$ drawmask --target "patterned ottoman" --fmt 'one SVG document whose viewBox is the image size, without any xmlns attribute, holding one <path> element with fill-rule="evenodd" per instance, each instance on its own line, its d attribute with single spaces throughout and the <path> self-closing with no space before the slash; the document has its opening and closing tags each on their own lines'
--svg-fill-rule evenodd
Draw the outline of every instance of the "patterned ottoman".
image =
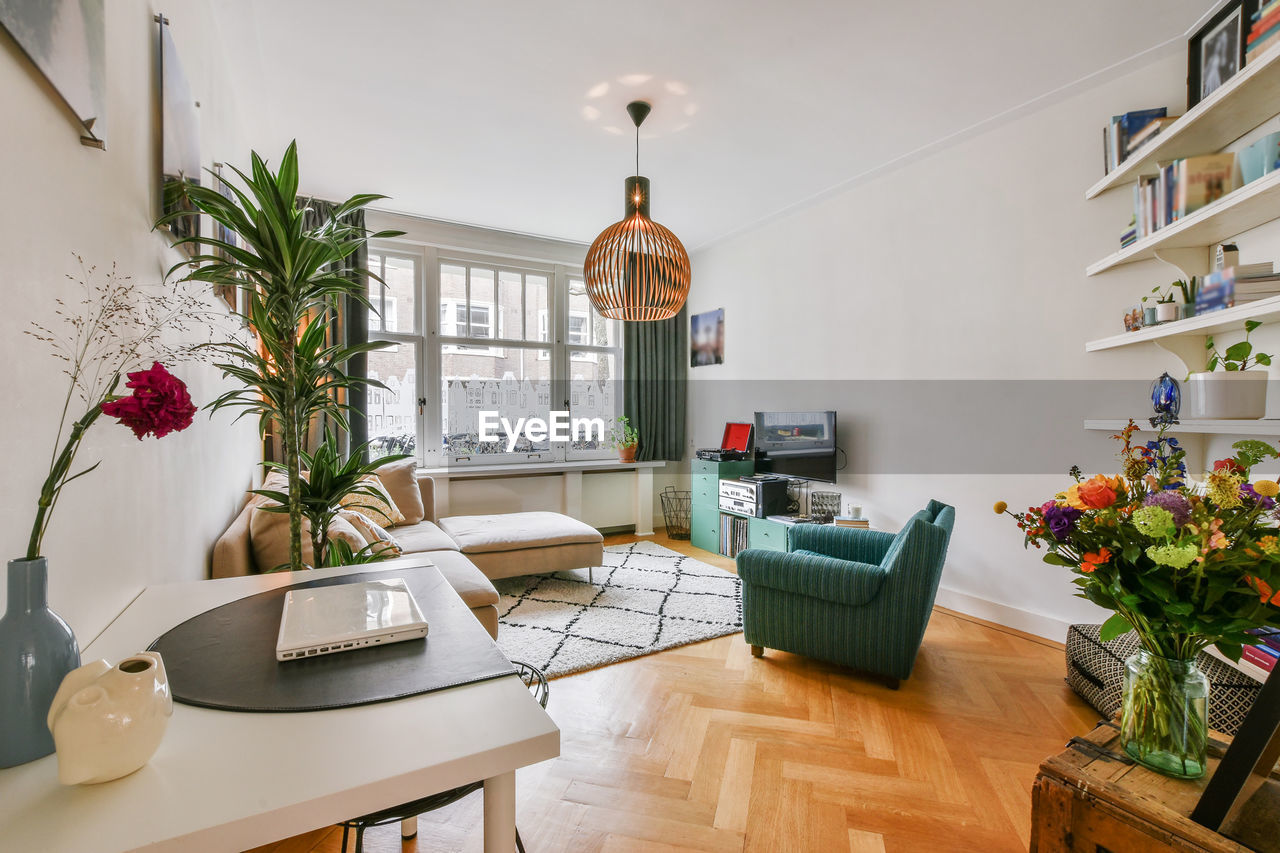
<svg viewBox="0 0 1280 853">
<path fill-rule="evenodd" d="M 1100 624 L 1078 624 L 1070 626 L 1066 645 L 1067 659 L 1067 682 L 1078 695 L 1108 719 L 1120 710 L 1125 660 L 1137 651 L 1139 645 L 1136 634 L 1131 632 L 1104 643 L 1100 641 Z M 1262 687 L 1260 683 L 1226 663 L 1205 653 L 1201 653 L 1196 663 L 1210 683 L 1209 721 L 1211 728 L 1229 735 L 1235 734 Z"/>
</svg>

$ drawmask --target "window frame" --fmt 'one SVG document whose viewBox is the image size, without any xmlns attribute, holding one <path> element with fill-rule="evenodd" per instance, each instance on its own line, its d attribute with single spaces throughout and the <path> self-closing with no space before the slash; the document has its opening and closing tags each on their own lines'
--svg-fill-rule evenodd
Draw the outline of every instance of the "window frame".
<svg viewBox="0 0 1280 853">
<path fill-rule="evenodd" d="M 532 260 L 498 252 L 475 252 L 395 239 L 370 241 L 369 254 L 411 260 L 415 265 L 414 332 L 370 331 L 370 338 L 410 344 L 416 347 L 417 383 L 417 463 L 426 467 L 457 467 L 520 463 L 616 459 L 616 450 L 603 446 L 595 450 L 576 450 L 566 444 L 552 444 L 546 451 L 464 455 L 446 455 L 442 436 L 445 399 L 443 383 L 443 357 L 452 352 L 478 356 L 509 357 L 508 350 L 536 350 L 540 361 L 550 359 L 551 409 L 570 409 L 572 365 L 599 361 L 599 353 L 613 354 L 617 375 L 610 381 L 621 381 L 623 366 L 620 323 L 615 346 L 569 343 L 570 283 L 583 281 L 582 265 Z M 489 303 L 497 326 L 495 338 L 477 339 L 444 332 L 439 305 L 460 303 L 456 297 L 442 298 L 442 266 L 464 266 L 470 295 L 470 267 L 494 270 L 495 301 L 501 299 L 502 273 L 511 272 L 544 277 L 547 283 L 548 341 L 540 340 L 539 328 L 525 329 L 530 323 L 527 282 L 522 278 L 521 318 L 518 329 L 508 330 L 498 305 Z M 614 410 L 621 415 L 621 399 L 615 401 Z M 587 311 L 588 324 L 594 322 L 595 312 Z M 506 336 L 532 334 L 533 340 Z M 574 357 L 576 353 L 588 353 L 588 358 Z M 588 341 L 595 333 L 588 328 Z"/>
</svg>

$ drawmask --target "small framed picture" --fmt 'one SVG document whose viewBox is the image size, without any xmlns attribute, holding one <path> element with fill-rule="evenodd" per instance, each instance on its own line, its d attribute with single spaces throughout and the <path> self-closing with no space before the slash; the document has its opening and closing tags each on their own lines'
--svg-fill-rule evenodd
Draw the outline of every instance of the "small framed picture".
<svg viewBox="0 0 1280 853">
<path fill-rule="evenodd" d="M 1246 40 L 1252 17 L 1258 7 L 1258 0 L 1231 0 L 1191 37 L 1188 47 L 1188 108 L 1192 107 L 1211 94 L 1230 78 L 1244 67 Z"/>
<path fill-rule="evenodd" d="M 724 308 L 698 314 L 692 316 L 690 333 L 691 367 L 695 367 L 720 364 L 724 363 Z"/>
</svg>

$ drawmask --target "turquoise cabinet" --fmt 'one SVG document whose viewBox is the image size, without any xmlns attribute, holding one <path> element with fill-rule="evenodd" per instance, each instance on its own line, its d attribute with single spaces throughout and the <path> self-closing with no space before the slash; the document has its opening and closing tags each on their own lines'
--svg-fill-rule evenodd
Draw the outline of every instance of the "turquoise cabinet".
<svg viewBox="0 0 1280 853">
<path fill-rule="evenodd" d="M 692 460 L 691 545 L 715 553 L 720 553 L 721 512 L 719 508 L 719 479 L 735 479 L 753 473 L 753 463 L 749 461 L 719 462 L 704 460 Z M 787 525 L 765 519 L 748 518 L 747 542 L 749 547 L 782 551 L 787 549 Z"/>
<path fill-rule="evenodd" d="M 691 545 L 715 553 L 719 552 L 720 519 L 718 485 L 720 479 L 734 479 L 754 472 L 753 462 L 749 460 L 721 462 L 696 459 L 691 462 Z"/>
</svg>

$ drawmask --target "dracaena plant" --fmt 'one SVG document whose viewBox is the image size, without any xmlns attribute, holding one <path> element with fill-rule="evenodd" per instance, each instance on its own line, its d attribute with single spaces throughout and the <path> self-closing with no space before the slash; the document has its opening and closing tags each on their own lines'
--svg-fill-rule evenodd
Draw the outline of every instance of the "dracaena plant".
<svg viewBox="0 0 1280 853">
<path fill-rule="evenodd" d="M 254 492 L 276 502 L 260 508 L 268 512 L 287 512 L 290 495 L 297 494 L 303 517 L 308 521 L 315 565 L 346 565 L 352 562 L 371 562 L 358 558 L 362 552 L 351 554 L 349 549 L 335 548 L 339 540 L 329 540 L 330 526 L 342 508 L 342 500 L 352 496 L 366 496 L 374 501 L 385 500 L 384 495 L 368 480 L 381 466 L 407 458 L 408 454 L 393 454 L 367 462 L 363 461 L 370 445 L 365 444 L 356 448 L 344 459 L 335 437 L 326 429 L 323 440 L 313 453 L 302 451 L 300 455 L 309 475 L 287 493 L 269 489 L 259 489 Z M 366 507 L 361 510 L 379 525 L 390 525 L 391 519 L 378 516 L 377 512 Z M 287 470 L 285 465 L 269 461 L 266 466 L 278 470 Z M 371 543 L 370 549 L 376 549 L 379 543 Z"/>
<path fill-rule="evenodd" d="M 347 394 L 353 387 L 382 384 L 346 373 L 351 358 L 389 345 L 385 342 L 334 343 L 331 337 L 340 303 L 345 297 L 372 308 L 366 295 L 366 279 L 381 280 L 367 270 L 344 268 L 344 263 L 371 239 L 400 235 L 395 230 L 373 233 L 350 222 L 350 215 L 385 196 L 358 194 L 337 206 L 328 222 L 308 227 L 308 202 L 297 197 L 299 181 L 297 147 L 290 143 L 274 173 L 257 153 L 252 151 L 250 175 L 232 167 L 239 180 L 225 181 L 232 194 L 229 198 L 209 187 L 183 182 L 176 188 L 188 207 L 161 218 L 157 224 L 165 225 L 198 210 L 239 237 L 234 243 L 212 237 L 190 236 L 175 242 L 194 245 L 197 253 L 170 273 L 190 264 L 184 279 L 237 288 L 245 296 L 242 316 L 255 340 L 212 344 L 222 360 L 215 365 L 244 386 L 226 392 L 209 404 L 210 409 L 237 408 L 241 415 L 257 415 L 264 436 L 269 427 L 279 440 L 289 485 L 285 503 L 290 517 L 290 570 L 303 570 L 301 456 L 309 427 L 322 416 L 346 431 Z"/>
</svg>

